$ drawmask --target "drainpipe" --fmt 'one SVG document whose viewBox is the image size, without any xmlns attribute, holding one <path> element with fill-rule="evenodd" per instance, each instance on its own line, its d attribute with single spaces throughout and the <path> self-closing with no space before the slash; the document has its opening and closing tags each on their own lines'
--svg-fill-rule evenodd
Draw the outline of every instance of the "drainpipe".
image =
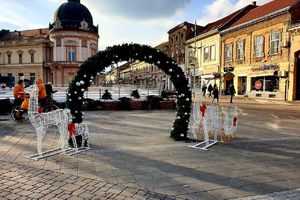
<svg viewBox="0 0 300 200">
<path fill-rule="evenodd" d="M 285 101 L 289 100 L 288 99 L 289 91 L 290 70 L 290 63 L 291 65 L 290 61 L 291 63 L 290 54 L 291 50 L 290 35 L 287 29 L 287 33 L 286 36 L 287 36 L 286 40 L 289 42 L 288 47 L 288 71 L 287 78 L 285 82 Z"/>
</svg>

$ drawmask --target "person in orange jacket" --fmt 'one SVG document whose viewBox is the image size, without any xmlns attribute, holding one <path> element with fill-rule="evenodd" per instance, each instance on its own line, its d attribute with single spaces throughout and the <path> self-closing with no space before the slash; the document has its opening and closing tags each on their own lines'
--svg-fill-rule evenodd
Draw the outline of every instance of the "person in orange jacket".
<svg viewBox="0 0 300 200">
<path fill-rule="evenodd" d="M 46 99 L 47 95 L 46 90 L 41 78 L 38 78 L 36 81 L 36 82 L 38 89 L 39 92 L 38 93 L 39 104 L 41 107 L 45 107 L 46 105 L 46 101 L 47 97 Z"/>
<path fill-rule="evenodd" d="M 19 83 L 15 85 L 14 90 L 14 100 L 15 98 L 14 103 L 16 105 L 20 105 L 23 101 L 25 99 L 24 86 L 24 82 L 23 80 L 19 80 L 18 82 Z"/>
<path fill-rule="evenodd" d="M 45 107 L 46 103 L 46 97 L 47 97 L 45 88 L 41 78 L 38 78 L 36 81 L 36 82 L 38 89 L 38 98 L 39 104 L 41 107 Z M 29 95 L 26 95 L 26 97 L 21 105 L 21 107 L 20 108 L 24 110 L 24 109 L 28 109 L 29 103 L 29 97 L 30 99 Z"/>
</svg>

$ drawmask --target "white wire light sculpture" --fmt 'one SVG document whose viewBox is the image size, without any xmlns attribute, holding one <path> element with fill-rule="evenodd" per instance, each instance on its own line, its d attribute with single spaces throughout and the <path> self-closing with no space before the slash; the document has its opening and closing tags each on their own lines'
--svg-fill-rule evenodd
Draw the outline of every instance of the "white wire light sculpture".
<svg viewBox="0 0 300 200">
<path fill-rule="evenodd" d="M 77 147 L 76 138 L 75 134 L 69 134 L 68 130 L 68 126 L 72 121 L 72 116 L 69 109 L 59 109 L 55 110 L 45 113 L 39 113 L 38 96 L 38 88 L 36 84 L 34 84 L 31 86 L 26 88 L 26 93 L 29 93 L 30 98 L 29 100 L 28 115 L 31 123 L 34 127 L 36 132 L 37 140 L 37 154 L 27 156 L 27 158 L 36 160 L 58 154 L 59 153 L 63 153 L 72 155 L 75 153 L 81 152 L 83 149 L 87 150 L 88 148 Z M 57 148 L 51 149 L 47 151 L 42 151 L 42 146 L 43 140 L 46 134 L 48 127 L 53 125 L 57 126 L 60 134 L 58 142 Z M 89 145 L 88 129 L 86 125 L 79 125 L 77 130 L 83 130 L 85 140 L 87 140 Z M 69 136 L 71 137 L 73 144 L 73 148 L 66 148 L 67 141 Z"/>
<path fill-rule="evenodd" d="M 232 140 L 235 135 L 237 126 L 237 120 L 238 110 L 237 106 L 228 106 L 224 107 L 217 105 L 207 105 L 203 104 L 203 100 L 200 91 L 195 91 L 195 97 L 193 105 L 193 117 L 192 134 L 190 137 L 196 141 L 196 145 L 191 145 L 190 147 L 206 150 L 210 147 L 216 144 L 220 141 L 225 142 Z"/>
</svg>

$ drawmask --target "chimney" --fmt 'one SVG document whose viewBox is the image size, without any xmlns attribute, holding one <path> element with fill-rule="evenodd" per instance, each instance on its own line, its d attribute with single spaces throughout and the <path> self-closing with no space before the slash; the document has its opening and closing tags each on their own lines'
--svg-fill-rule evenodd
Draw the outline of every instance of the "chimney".
<svg viewBox="0 0 300 200">
<path fill-rule="evenodd" d="M 252 5 L 256 6 L 257 5 L 256 1 L 252 1 Z"/>
</svg>

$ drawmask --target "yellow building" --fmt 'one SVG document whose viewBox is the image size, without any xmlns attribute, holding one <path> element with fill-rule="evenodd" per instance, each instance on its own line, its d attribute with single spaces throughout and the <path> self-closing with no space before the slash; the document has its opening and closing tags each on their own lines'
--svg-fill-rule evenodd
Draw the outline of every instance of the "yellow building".
<svg viewBox="0 0 300 200">
<path fill-rule="evenodd" d="M 230 83 L 234 84 L 238 95 L 246 95 L 251 98 L 271 98 L 283 100 L 293 100 L 293 87 L 294 68 L 291 64 L 290 57 L 295 52 L 291 52 L 290 45 L 290 35 L 288 31 L 289 25 L 295 23 L 299 18 L 296 10 L 299 9 L 298 0 L 289 0 L 283 1 L 279 0 L 275 0 L 271 2 L 256 8 L 250 11 L 226 29 L 221 32 L 222 38 L 222 57 L 221 62 L 223 83 L 222 84 L 226 91 Z"/>
<path fill-rule="evenodd" d="M 221 19 L 214 22 L 208 24 L 201 29 L 197 36 L 186 41 L 185 50 L 187 52 L 185 56 L 186 56 L 185 63 L 187 75 L 192 86 L 199 87 L 203 84 L 211 83 L 219 85 L 220 79 L 221 67 L 220 69 L 221 61 L 221 37 L 220 32 L 224 29 L 229 26 L 236 21 L 246 13 L 250 10 L 257 7 L 255 2 L 251 5 L 249 5 Z M 202 83 L 200 83 L 202 79 Z"/>
<path fill-rule="evenodd" d="M 300 23 L 295 23 L 297 24 L 292 24 L 288 29 L 290 36 L 290 59 L 290 70 L 289 83 L 290 87 L 288 99 L 291 100 L 300 100 Z"/>
</svg>

